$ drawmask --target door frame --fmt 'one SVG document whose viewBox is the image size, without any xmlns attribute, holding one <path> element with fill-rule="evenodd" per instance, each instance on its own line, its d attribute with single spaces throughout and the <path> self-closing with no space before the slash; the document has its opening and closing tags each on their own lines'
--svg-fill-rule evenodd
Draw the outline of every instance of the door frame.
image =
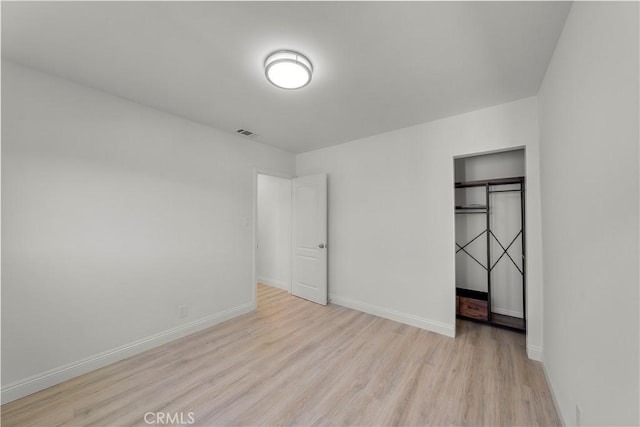
<svg viewBox="0 0 640 427">
<path fill-rule="evenodd" d="M 273 177 L 292 180 L 296 175 L 283 172 L 278 170 L 254 167 L 253 170 L 253 195 L 252 218 L 252 301 L 253 309 L 257 310 L 257 263 L 258 259 L 257 236 L 258 231 L 257 224 L 257 215 L 258 179 L 258 175 L 265 175 Z M 291 293 L 291 280 L 289 280 L 288 288 L 288 292 Z"/>
</svg>

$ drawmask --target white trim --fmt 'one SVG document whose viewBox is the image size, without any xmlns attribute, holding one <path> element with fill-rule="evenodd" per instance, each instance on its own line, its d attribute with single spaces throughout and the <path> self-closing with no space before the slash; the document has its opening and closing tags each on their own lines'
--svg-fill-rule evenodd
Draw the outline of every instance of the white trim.
<svg viewBox="0 0 640 427">
<path fill-rule="evenodd" d="M 453 256 L 451 267 L 453 281 L 450 285 L 449 291 L 452 296 L 452 303 L 450 309 L 450 315 L 453 322 L 453 337 L 455 338 L 457 331 L 457 314 L 458 308 L 457 289 L 456 252 L 456 248 L 455 244 L 456 240 L 456 223 L 455 206 L 456 194 L 455 181 L 456 183 L 455 175 L 456 155 L 451 160 L 451 173 L 450 177 L 453 185 L 450 185 L 451 197 L 450 207 L 452 204 L 451 211 L 454 220 L 451 223 L 451 235 L 449 239 L 449 246 L 448 250 Z"/>
<path fill-rule="evenodd" d="M 278 288 L 285 290 L 289 292 L 289 283 L 286 281 L 267 277 L 263 276 L 258 276 L 258 277 L 257 281 L 266 285 Z"/>
<path fill-rule="evenodd" d="M 542 347 L 531 345 L 527 345 L 527 354 L 529 358 L 530 359 L 538 361 L 542 361 Z"/>
<path fill-rule="evenodd" d="M 548 388 L 549 388 L 554 405 L 562 426 L 566 426 L 567 424 L 564 418 L 557 399 L 554 389 L 543 360 L 541 362 L 542 368 Z"/>
<path fill-rule="evenodd" d="M 441 334 L 450 337 L 455 337 L 455 326 L 414 315 L 400 312 L 392 309 L 381 307 L 339 296 L 330 294 L 329 299 L 331 303 L 360 311 L 380 317 Z"/>
<path fill-rule="evenodd" d="M 254 302 L 250 302 L 164 331 L 159 333 L 116 348 L 89 357 L 24 379 L 18 380 L 1 388 L 1 399 L 2 405 L 9 402 L 52 386 L 86 373 L 106 366 L 129 357 L 151 349 L 212 326 L 235 317 L 254 311 Z"/>
<path fill-rule="evenodd" d="M 493 313 L 495 313 L 512 317 L 514 317 L 522 319 L 524 316 L 523 312 L 500 308 L 498 308 L 494 306 L 491 307 Z"/>
</svg>

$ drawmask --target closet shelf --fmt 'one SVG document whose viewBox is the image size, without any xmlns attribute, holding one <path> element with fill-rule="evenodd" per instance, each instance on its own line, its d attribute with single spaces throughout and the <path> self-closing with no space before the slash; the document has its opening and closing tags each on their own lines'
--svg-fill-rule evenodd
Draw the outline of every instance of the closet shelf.
<svg viewBox="0 0 640 427">
<path fill-rule="evenodd" d="M 455 209 L 458 210 L 477 210 L 481 209 L 486 210 L 488 206 L 484 205 L 463 205 L 461 206 L 456 206 Z"/>
<path fill-rule="evenodd" d="M 519 184 L 524 183 L 524 177 L 510 177 L 508 178 L 495 179 L 487 180 L 482 180 L 459 182 L 455 182 L 455 188 L 462 188 L 475 187 L 500 185 Z"/>
<path fill-rule="evenodd" d="M 486 205 L 481 205 L 473 204 L 470 205 L 455 206 L 455 214 L 486 214 L 489 212 Z"/>
</svg>

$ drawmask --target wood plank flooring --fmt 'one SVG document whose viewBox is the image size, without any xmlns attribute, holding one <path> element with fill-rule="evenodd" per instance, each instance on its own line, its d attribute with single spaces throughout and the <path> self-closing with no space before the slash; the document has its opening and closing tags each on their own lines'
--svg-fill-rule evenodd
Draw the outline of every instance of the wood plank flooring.
<svg viewBox="0 0 640 427">
<path fill-rule="evenodd" d="M 281 290 L 259 284 L 258 311 L 237 318 L 2 406 L 2 426 L 117 426 L 146 425 L 144 417 L 146 412 L 182 414 L 186 424 L 193 418 L 196 425 L 342 425 L 365 426 L 400 425 L 506 425 L 560 425 L 540 364 L 526 358 L 524 335 L 513 332 L 459 320 L 457 337 L 453 339 L 335 305 L 325 307 L 293 297 Z"/>
</svg>

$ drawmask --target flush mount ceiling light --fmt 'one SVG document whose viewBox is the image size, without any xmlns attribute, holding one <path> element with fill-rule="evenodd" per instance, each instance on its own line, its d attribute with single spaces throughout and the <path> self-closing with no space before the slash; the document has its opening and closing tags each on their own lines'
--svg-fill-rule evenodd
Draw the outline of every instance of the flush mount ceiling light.
<svg viewBox="0 0 640 427">
<path fill-rule="evenodd" d="M 266 59 L 264 65 L 266 78 L 274 85 L 283 89 L 298 89 L 308 85 L 311 80 L 313 69 L 311 62 L 303 55 L 297 52 L 288 50 L 282 50 L 271 53 Z"/>
</svg>

